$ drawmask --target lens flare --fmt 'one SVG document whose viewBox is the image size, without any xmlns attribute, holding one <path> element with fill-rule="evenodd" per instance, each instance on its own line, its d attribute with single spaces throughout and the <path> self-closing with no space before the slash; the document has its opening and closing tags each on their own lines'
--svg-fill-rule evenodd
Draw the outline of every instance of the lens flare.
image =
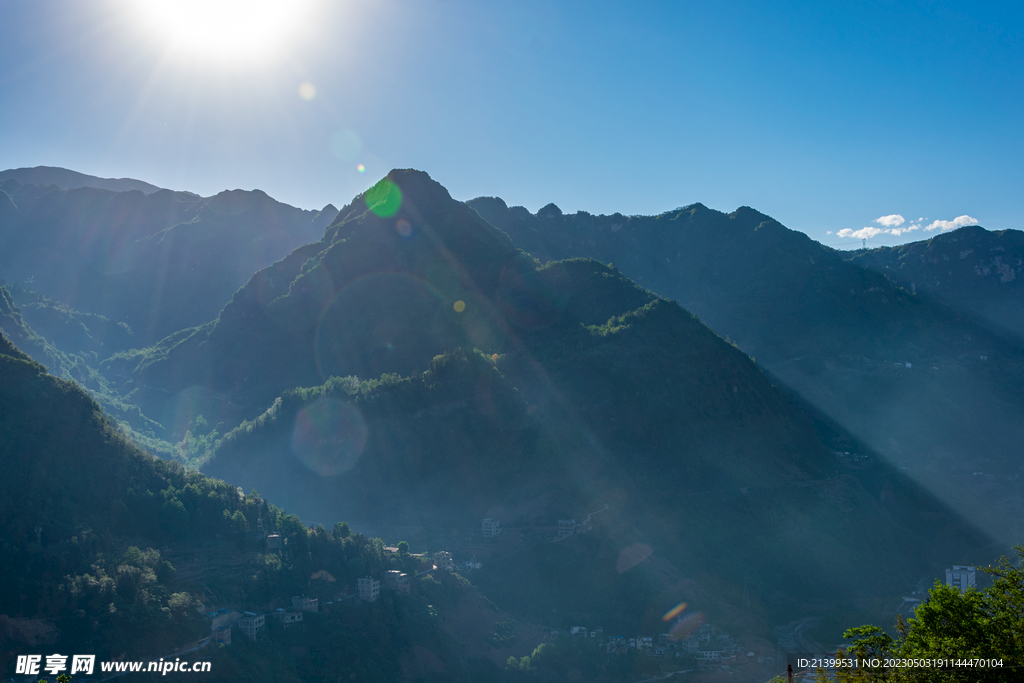
<svg viewBox="0 0 1024 683">
<path fill-rule="evenodd" d="M 365 173 L 366 169 L 366 167 L 362 164 L 358 164 L 356 168 L 356 169 L 360 174 Z"/>
<path fill-rule="evenodd" d="M 296 417 L 291 442 L 293 453 L 306 467 L 322 476 L 334 476 L 352 469 L 361 455 L 368 435 L 368 429 L 360 412 L 351 404 L 328 398 L 322 398 L 300 410 Z"/>
<path fill-rule="evenodd" d="M 359 136 L 353 131 L 347 128 L 333 131 L 331 134 L 329 144 L 332 154 L 338 159 L 344 162 L 350 162 L 355 160 L 362 149 L 362 142 Z"/>
<path fill-rule="evenodd" d="M 704 615 L 698 612 L 686 616 L 680 619 L 670 630 L 670 637 L 674 640 L 682 640 L 697 630 L 703 622 Z"/>
<path fill-rule="evenodd" d="M 403 237 L 410 237 L 412 233 L 412 226 L 408 221 L 404 219 L 399 219 L 396 224 L 396 229 L 399 234 Z"/>
<path fill-rule="evenodd" d="M 314 99 L 316 95 L 316 89 L 314 85 L 308 82 L 304 82 L 298 87 L 299 96 L 306 101 L 310 101 Z"/>
<path fill-rule="evenodd" d="M 399 211 L 402 201 L 402 194 L 400 188 L 391 180 L 384 178 L 366 191 L 364 197 L 367 207 L 376 215 L 383 218 L 394 216 Z"/>
<path fill-rule="evenodd" d="M 662 620 L 666 622 L 670 621 L 679 615 L 687 606 L 687 602 L 683 602 L 678 605 L 667 612 L 663 615 Z"/>
<path fill-rule="evenodd" d="M 617 572 L 621 574 L 647 559 L 653 552 L 651 547 L 643 543 L 635 543 L 621 551 L 616 567 Z"/>
<path fill-rule="evenodd" d="M 457 300 L 453 305 L 454 310 L 460 313 L 464 311 L 466 307 L 465 302 L 461 300 Z"/>
</svg>

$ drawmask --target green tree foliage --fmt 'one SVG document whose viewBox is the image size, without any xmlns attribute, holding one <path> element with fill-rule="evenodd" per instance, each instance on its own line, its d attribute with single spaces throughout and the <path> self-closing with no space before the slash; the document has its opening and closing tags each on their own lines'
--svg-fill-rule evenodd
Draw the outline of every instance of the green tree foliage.
<svg viewBox="0 0 1024 683">
<path fill-rule="evenodd" d="M 931 590 L 928 600 L 918 607 L 913 618 L 905 622 L 897 620 L 897 637 L 892 637 L 876 626 L 864 626 L 848 630 L 844 636 L 855 641 L 846 654 L 859 660 L 878 659 L 881 665 L 837 674 L 839 681 L 892 681 L 912 683 L 938 681 L 1003 681 L 1019 679 L 1024 668 L 1024 546 L 1017 546 L 1018 561 L 1014 563 L 1003 557 L 997 566 L 982 569 L 994 577 L 993 586 L 981 591 L 972 588 L 962 592 L 954 587 L 938 584 Z M 887 660 L 945 661 L 944 666 L 887 666 Z M 976 660 L 1001 662 L 998 666 L 977 666 Z"/>
<path fill-rule="evenodd" d="M 614 665 L 605 666 L 607 658 L 594 640 L 585 638 L 572 638 L 564 635 L 554 640 L 543 643 L 533 650 L 532 654 L 521 658 L 509 657 L 506 663 L 506 669 L 515 672 L 528 672 L 529 676 L 518 679 L 541 682 L 599 680 L 604 676 L 612 680 L 631 680 L 651 671 L 657 671 L 659 667 L 652 662 L 640 662 L 634 650 L 630 655 L 614 657 Z"/>
</svg>

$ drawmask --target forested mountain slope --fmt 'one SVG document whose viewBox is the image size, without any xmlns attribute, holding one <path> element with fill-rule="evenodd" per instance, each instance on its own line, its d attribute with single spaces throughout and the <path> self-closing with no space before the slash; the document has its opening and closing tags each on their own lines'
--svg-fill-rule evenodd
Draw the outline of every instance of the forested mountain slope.
<svg viewBox="0 0 1024 683">
<path fill-rule="evenodd" d="M 48 295 L 62 305 L 128 324 L 136 334 L 135 344 L 146 344 L 177 330 L 209 320 L 254 272 L 287 255 L 293 248 L 320 238 L 324 228 L 337 212 L 331 205 L 319 212 L 301 210 L 277 202 L 261 192 L 227 191 L 206 199 L 190 193 L 161 190 L 146 194 L 139 191 L 117 192 L 89 187 L 64 190 L 52 185 L 44 187 L 7 179 L 0 182 L 0 277 Z"/>
<path fill-rule="evenodd" d="M 613 543 L 624 548 L 641 542 L 663 554 L 676 570 L 701 575 L 710 588 L 736 584 L 747 571 L 760 588 L 778 590 L 782 611 L 863 580 L 894 589 L 905 576 L 986 541 L 907 480 L 881 465 L 862 476 L 842 464 L 811 423 L 748 358 L 674 303 L 656 297 L 625 279 L 617 269 L 586 259 L 540 265 L 422 172 L 396 171 L 344 209 L 319 243 L 308 245 L 254 276 L 212 322 L 165 339 L 158 346 L 118 355 L 106 364 L 108 371 L 132 376 L 141 403 L 154 414 L 200 409 L 210 422 L 253 418 L 223 441 L 205 470 L 273 494 L 305 517 L 404 520 L 413 525 L 465 527 L 492 513 L 551 523 L 614 500 L 620 522 Z M 709 558 L 723 558 L 724 570 L 709 572 Z"/>
<path fill-rule="evenodd" d="M 1007 330 L 1020 337 L 1024 336 L 1024 232 L 1017 230 L 989 231 L 980 226 L 968 226 L 924 240 L 894 247 L 883 247 L 846 253 L 846 257 L 855 263 L 881 273 L 894 282 L 911 291 L 923 293 L 960 311 L 977 316 L 997 327 Z"/>
<path fill-rule="evenodd" d="M 1024 353 L 1016 339 L 991 331 L 974 313 L 955 310 L 930 296 L 918 294 L 869 269 L 746 206 L 726 215 L 698 204 L 653 216 L 595 216 L 582 212 L 569 215 L 550 204 L 534 214 L 492 197 L 467 202 L 540 260 L 586 257 L 614 263 L 622 273 L 658 294 L 675 300 L 757 359 L 763 367 L 898 466 L 909 468 L 910 473 L 960 510 L 1008 541 L 1023 539 L 1019 460 L 1015 456 L 1024 433 Z"/>
<path fill-rule="evenodd" d="M 352 600 L 324 605 L 341 593 L 354 592 L 356 578 L 368 575 L 383 580 L 388 569 L 410 570 L 410 557 L 387 554 L 382 541 L 351 533 L 346 523 L 310 529 L 254 492 L 246 496 L 237 488 L 143 453 L 114 430 L 97 405 L 77 385 L 54 377 L 0 334 L 0 512 L 5 528 L 0 540 L 0 624 L 0 673 L 12 678 L 18 654 L 87 653 L 97 655 L 94 676 L 101 677 L 100 662 L 169 659 L 184 648 L 202 647 L 177 658 L 212 662 L 206 680 L 322 680 L 330 676 L 359 680 L 410 681 L 430 671 L 444 681 L 501 680 L 503 673 L 493 660 L 468 658 L 465 652 L 486 650 L 488 630 L 457 641 L 451 633 L 466 631 L 465 618 L 486 629 L 499 620 L 520 629 L 506 614 L 493 610 L 471 612 L 465 605 L 485 602 L 469 584 L 451 577 L 415 579 L 412 595 L 383 594 L 375 604 L 358 604 Z M 257 643 L 251 643 L 236 627 L 232 646 L 203 646 L 212 626 L 204 614 L 219 608 L 265 612 L 290 604 L 296 593 L 320 598 L 321 613 L 307 613 L 300 627 L 285 633 L 272 617 Z M 264 539 L 269 532 L 286 539 L 281 550 L 269 549 Z"/>
</svg>

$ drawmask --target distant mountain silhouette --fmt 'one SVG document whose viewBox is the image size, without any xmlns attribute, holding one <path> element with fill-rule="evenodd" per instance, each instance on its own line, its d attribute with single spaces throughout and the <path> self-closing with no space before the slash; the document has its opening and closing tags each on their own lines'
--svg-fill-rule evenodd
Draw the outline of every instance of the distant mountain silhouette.
<svg viewBox="0 0 1024 683">
<path fill-rule="evenodd" d="M 143 181 L 127 178 L 114 179 L 97 177 L 58 167 L 39 166 L 30 168 L 9 169 L 0 172 L 0 182 L 11 178 L 21 184 L 30 184 L 45 187 L 54 185 L 63 190 L 68 190 L 86 187 L 107 190 L 115 192 L 140 191 L 146 194 L 150 194 L 163 189 Z"/>
<path fill-rule="evenodd" d="M 959 311 L 975 315 L 1024 339 L 1024 232 L 1017 230 L 988 231 L 980 226 L 969 226 L 925 240 L 894 247 L 883 247 L 846 253 L 852 262 L 881 273 L 895 283 L 912 291 L 922 293 Z"/>
<path fill-rule="evenodd" d="M 322 238 L 256 274 L 212 322 L 107 360 L 106 372 L 132 377 L 133 399 L 165 423 L 184 410 L 200 410 L 209 421 L 251 419 L 223 440 L 204 470 L 275 497 L 308 518 L 397 519 L 416 526 L 465 528 L 497 508 L 528 519 L 573 517 L 611 500 L 620 506 L 615 543 L 646 543 L 685 572 L 699 573 L 710 587 L 740 581 L 745 570 L 790 599 L 828 595 L 867 580 L 878 591 L 946 556 L 961 554 L 984 540 L 915 485 L 877 460 L 865 470 L 846 467 L 833 452 L 851 438 L 834 430 L 827 436 L 741 352 L 680 307 L 636 286 L 614 268 L 586 258 L 541 265 L 423 172 L 399 169 L 341 210 Z M 576 565 L 572 572 L 589 576 L 590 569 Z M 601 570 L 614 571 L 614 555 Z"/>
<path fill-rule="evenodd" d="M 226 191 L 209 198 L 165 190 L 150 193 L 116 192 L 88 187 L 66 190 L 21 183 L 9 178 L 0 183 L 0 277 L 36 290 L 67 306 L 128 324 L 135 333 L 135 343 L 147 344 L 177 330 L 211 320 L 232 295 L 256 271 L 282 258 L 299 246 L 320 238 L 337 211 L 331 204 L 319 212 L 302 210 L 277 202 L 260 191 Z"/>
<path fill-rule="evenodd" d="M 751 355 L 775 376 L 892 461 L 910 471 L 1004 539 L 1019 538 L 1024 529 L 1015 521 L 1024 507 L 1014 502 L 1014 515 L 998 512 L 984 502 L 992 496 L 1018 502 L 1013 483 L 1022 470 L 1014 455 L 1024 437 L 1024 352 L 1017 340 L 994 332 L 964 308 L 963 296 L 978 296 L 969 307 L 980 311 L 988 303 L 1000 307 L 1004 327 L 1010 327 L 1020 280 L 1009 279 L 1019 266 L 1019 254 L 1010 234 L 995 234 L 970 257 L 960 261 L 957 233 L 940 236 L 936 245 L 872 251 L 856 257 L 830 249 L 746 206 L 727 214 L 696 204 L 654 216 L 595 216 L 582 211 L 568 216 L 549 206 L 535 214 L 492 197 L 468 201 L 483 217 L 509 234 L 515 243 L 541 260 L 587 257 L 613 263 L 623 274 L 660 295 L 674 299 Z M 921 294 L 926 278 L 903 275 L 924 267 L 937 268 L 934 253 L 947 244 L 946 258 L 976 281 L 957 293 L 943 289 L 944 300 L 960 309 L 949 308 L 935 293 Z M 902 255 L 899 271 L 885 270 L 897 283 L 861 264 Z M 989 491 L 973 472 L 990 473 L 998 483 Z M 933 255 L 926 259 L 908 257 L 921 249 Z M 933 274 L 931 282 L 962 282 Z M 918 294 L 900 285 L 908 281 L 917 283 Z"/>
</svg>

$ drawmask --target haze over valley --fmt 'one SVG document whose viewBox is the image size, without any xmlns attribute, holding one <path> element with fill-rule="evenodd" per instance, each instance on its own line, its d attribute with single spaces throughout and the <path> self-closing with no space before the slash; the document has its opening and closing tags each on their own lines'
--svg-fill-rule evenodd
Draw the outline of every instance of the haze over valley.
<svg viewBox="0 0 1024 683">
<path fill-rule="evenodd" d="M 0 32 L 0 492 L 0 679 L 21 682 L 169 678 L 186 680 L 561 683 L 1010 680 L 1024 664 L 1024 247 L 1020 124 L 1024 11 L 1004 4 L 612 3 L 263 0 L 60 0 L 7 5 Z M 826 670 L 837 654 L 856 671 Z"/>
<path fill-rule="evenodd" d="M 473 584 L 523 630 L 591 623 L 641 633 L 661 627 L 655 605 L 676 599 L 699 606 L 702 618 L 761 646 L 757 671 L 770 676 L 787 625 L 808 619 L 823 626 L 800 642 L 839 644 L 839 625 L 896 609 L 901 597 L 947 565 L 995 558 L 1018 539 L 1021 344 L 1004 322 L 933 296 L 925 298 L 747 207 L 728 215 L 697 205 L 652 217 L 564 215 L 553 204 L 534 214 L 489 197 L 459 203 L 425 172 L 398 169 L 338 210 L 299 212 L 260 193 L 222 193 L 210 199 L 159 191 L 24 185 L 9 175 L 3 187 L 10 208 L 0 226 L 13 280 L 3 290 L 3 333 L 49 366 L 51 374 L 84 385 L 129 438 L 165 459 L 255 492 L 318 529 L 346 519 L 353 530 L 474 557 L 483 566 Z M 113 224 L 130 252 L 164 265 L 111 274 L 126 312 L 143 311 L 141 334 L 113 300 L 94 289 L 109 262 L 90 257 L 84 246 Z M 187 532 L 163 520 L 155 536 L 200 548 L 224 533 L 202 527 L 197 509 L 184 515 Z M 252 274 L 232 295 L 219 284 L 246 261 L 209 270 L 262 247 Z M 205 235 L 205 261 L 160 244 L 189 229 Z M 43 507 L 32 525 L 60 533 L 59 512 Z M 69 205 L 121 219 L 59 218 Z M 480 519 L 499 520 L 505 536 L 481 540 Z M 953 232 L 948 238 L 990 239 L 980 227 Z M 577 520 L 569 539 L 554 533 L 559 520 Z M 80 245 L 45 259 L 47 243 Z M 160 339 L 158 331 L 179 318 L 185 326 Z M 252 588 L 234 584 L 229 592 L 252 601 Z M 967 405 L 942 400 L 943 395 L 972 396 Z M 277 237 L 293 215 L 292 239 Z M 220 312 L 204 319 L 220 291 Z M 115 493 L 117 507 L 139 493 Z M 322 237 L 297 245 L 321 224 Z"/>
</svg>

